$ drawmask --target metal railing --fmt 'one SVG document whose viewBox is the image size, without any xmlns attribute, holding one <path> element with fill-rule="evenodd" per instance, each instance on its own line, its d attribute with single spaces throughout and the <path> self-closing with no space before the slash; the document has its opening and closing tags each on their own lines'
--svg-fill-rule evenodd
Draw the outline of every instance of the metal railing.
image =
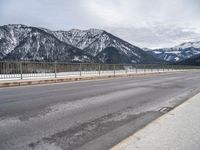
<svg viewBox="0 0 200 150">
<path fill-rule="evenodd" d="M 98 75 L 111 74 L 113 75 L 118 74 L 139 73 L 164 72 L 168 71 L 192 69 L 200 69 L 200 66 L 187 66 L 177 65 L 155 64 L 102 64 L 70 63 L 48 62 L 21 62 L 7 61 L 5 62 L 0 62 L 0 79 L 23 79 L 28 78 L 47 77 L 51 78 L 64 77 L 78 76 L 89 75 Z"/>
</svg>

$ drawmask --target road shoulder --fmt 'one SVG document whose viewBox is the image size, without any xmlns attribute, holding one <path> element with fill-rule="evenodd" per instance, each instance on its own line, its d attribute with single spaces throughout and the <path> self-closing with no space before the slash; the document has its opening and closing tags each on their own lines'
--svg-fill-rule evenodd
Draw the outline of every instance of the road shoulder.
<svg viewBox="0 0 200 150">
<path fill-rule="evenodd" d="M 145 127 L 112 148 L 110 149 L 113 150 L 161 150 L 159 149 L 166 150 L 179 150 L 188 149 L 199 150 L 200 146 L 199 140 L 200 138 L 200 129 L 199 131 L 200 123 L 200 116 L 199 118 L 200 110 L 200 93 L 199 93 L 173 110 L 154 121 Z"/>
</svg>

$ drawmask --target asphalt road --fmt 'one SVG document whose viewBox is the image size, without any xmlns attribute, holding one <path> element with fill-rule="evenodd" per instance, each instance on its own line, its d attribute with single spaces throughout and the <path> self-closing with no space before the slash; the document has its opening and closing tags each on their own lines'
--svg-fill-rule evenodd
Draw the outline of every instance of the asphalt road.
<svg viewBox="0 0 200 150">
<path fill-rule="evenodd" d="M 74 149 L 85 150 L 107 150 L 122 140 L 145 126 L 152 121 L 175 107 L 195 94 L 199 92 L 200 86 L 200 72 L 187 72 L 159 75 L 152 75 L 144 77 L 135 77 L 101 80 L 56 84 L 22 87 L 8 88 L 0 89 L 0 150 L 62 150 L 70 150 Z"/>
</svg>

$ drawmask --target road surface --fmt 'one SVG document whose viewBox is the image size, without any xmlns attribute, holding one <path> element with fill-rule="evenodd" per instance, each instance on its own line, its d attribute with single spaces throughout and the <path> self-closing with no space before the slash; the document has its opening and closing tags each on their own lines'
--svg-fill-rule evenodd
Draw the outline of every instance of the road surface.
<svg viewBox="0 0 200 150">
<path fill-rule="evenodd" d="M 199 92 L 200 86 L 200 72 L 194 71 L 192 72 L 183 72 L 159 75 L 151 75 L 144 77 L 140 77 L 118 78 L 105 80 L 87 81 L 68 83 L 44 85 L 9 88 L 0 89 L 0 150 L 45 150 L 72 150 L 76 149 L 81 150 L 107 150 L 125 138 L 142 128 L 149 123 L 175 107 L 195 94 Z"/>
</svg>

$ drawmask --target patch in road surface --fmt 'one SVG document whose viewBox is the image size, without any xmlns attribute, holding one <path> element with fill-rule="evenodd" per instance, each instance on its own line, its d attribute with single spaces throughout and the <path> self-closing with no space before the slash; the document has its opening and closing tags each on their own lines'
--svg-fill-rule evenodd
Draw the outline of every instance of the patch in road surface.
<svg viewBox="0 0 200 150">
<path fill-rule="evenodd" d="M 107 133 L 115 129 L 139 118 L 141 118 L 147 114 L 151 113 L 158 117 L 162 114 L 159 112 L 153 111 L 145 112 L 138 114 L 133 114 L 133 108 L 129 107 L 127 108 L 122 110 L 118 112 L 110 114 L 103 116 L 100 118 L 89 121 L 78 125 L 68 129 L 61 132 L 59 132 L 49 137 L 42 138 L 42 139 L 37 141 L 37 142 L 29 144 L 27 149 L 52 149 L 54 146 L 54 149 L 70 150 L 75 149 L 80 147 L 86 143 Z"/>
</svg>

